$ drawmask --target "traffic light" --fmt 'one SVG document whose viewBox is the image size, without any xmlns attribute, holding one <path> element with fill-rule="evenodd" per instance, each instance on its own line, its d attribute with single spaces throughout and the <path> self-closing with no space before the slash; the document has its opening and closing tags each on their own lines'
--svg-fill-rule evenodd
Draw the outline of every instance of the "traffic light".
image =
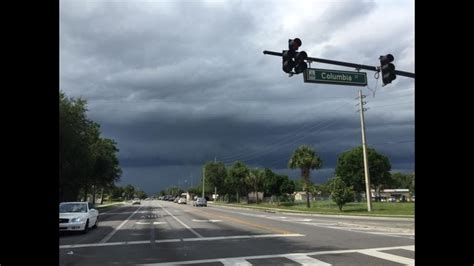
<svg viewBox="0 0 474 266">
<path fill-rule="evenodd" d="M 289 48 L 287 49 L 295 51 L 298 50 L 298 49 L 302 44 L 301 40 L 298 38 L 296 38 L 292 40 L 290 38 L 288 42 L 289 43 L 288 46 Z"/>
<path fill-rule="evenodd" d="M 394 80 L 396 79 L 395 68 L 394 64 L 391 63 L 394 59 L 393 55 L 389 54 L 388 54 L 384 56 L 380 56 L 379 61 L 380 59 L 380 68 L 382 77 L 382 81 L 384 85 L 386 85 L 390 83 Z"/>
<path fill-rule="evenodd" d="M 306 52 L 304 51 L 300 51 L 302 52 L 297 53 L 295 57 L 295 73 L 298 74 L 302 73 L 303 72 L 308 68 L 307 64 L 304 60 L 308 59 L 306 58 L 308 57 Z"/>
<path fill-rule="evenodd" d="M 288 73 L 292 73 L 293 68 L 294 70 L 294 74 L 299 74 L 303 72 L 307 69 L 307 63 L 303 60 L 307 60 L 307 55 L 305 51 L 300 52 L 296 52 L 302 44 L 301 40 L 298 38 L 293 39 L 288 39 L 288 50 L 284 50 L 282 53 L 282 68 L 284 72 Z"/>
<path fill-rule="evenodd" d="M 294 50 L 284 50 L 283 53 L 283 63 L 282 68 L 284 72 L 289 73 L 290 73 L 295 66 L 296 63 L 295 62 L 293 58 L 295 57 L 296 53 Z"/>
</svg>

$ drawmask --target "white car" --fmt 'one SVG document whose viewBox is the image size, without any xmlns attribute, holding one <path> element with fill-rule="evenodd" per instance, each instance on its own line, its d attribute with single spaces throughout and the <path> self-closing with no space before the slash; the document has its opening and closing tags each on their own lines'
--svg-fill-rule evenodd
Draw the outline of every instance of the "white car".
<svg viewBox="0 0 474 266">
<path fill-rule="evenodd" d="M 132 205 L 141 205 L 141 202 L 139 198 L 136 198 L 132 200 Z"/>
<path fill-rule="evenodd" d="M 86 234 L 90 227 L 98 227 L 98 219 L 99 213 L 91 203 L 85 202 L 64 202 L 59 204 L 59 231 L 81 231 Z"/>
</svg>

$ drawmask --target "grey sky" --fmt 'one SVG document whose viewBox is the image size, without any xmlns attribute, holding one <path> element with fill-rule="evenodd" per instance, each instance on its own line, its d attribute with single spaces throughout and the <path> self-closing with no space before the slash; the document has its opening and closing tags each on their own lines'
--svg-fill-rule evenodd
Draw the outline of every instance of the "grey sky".
<svg viewBox="0 0 474 266">
<path fill-rule="evenodd" d="M 281 70 L 281 58 L 262 54 L 262 50 L 279 51 L 287 48 L 288 39 L 298 37 L 304 42 L 301 48 L 310 56 L 376 66 L 380 55 L 390 53 L 394 55 L 397 69 L 414 73 L 414 1 L 189 1 L 88 1 L 60 0 L 60 88 L 70 97 L 82 97 L 88 101 L 88 117 L 101 124 L 103 136 L 116 139 L 120 150 L 119 158 L 124 171 L 121 184 L 133 184 L 152 194 L 170 185 L 190 186 L 192 175 L 194 186 L 198 183 L 201 164 L 215 158 L 230 163 L 238 158 L 253 167 L 270 167 L 276 172 L 298 177 L 298 171 L 288 170 L 286 164 L 293 150 L 301 144 L 309 144 L 315 147 L 324 160 L 324 168 L 312 174 L 314 182 L 322 182 L 332 175 L 338 154 L 361 144 L 359 115 L 355 106 L 358 87 L 304 83 L 301 75 L 290 77 Z M 366 115 L 367 140 L 369 145 L 390 158 L 394 171 L 414 171 L 414 79 L 399 76 L 392 84 L 385 87 L 375 81 L 373 72 L 367 71 L 369 87 L 363 89 L 369 109 Z M 354 70 L 325 64 L 313 64 L 312 67 Z"/>
</svg>

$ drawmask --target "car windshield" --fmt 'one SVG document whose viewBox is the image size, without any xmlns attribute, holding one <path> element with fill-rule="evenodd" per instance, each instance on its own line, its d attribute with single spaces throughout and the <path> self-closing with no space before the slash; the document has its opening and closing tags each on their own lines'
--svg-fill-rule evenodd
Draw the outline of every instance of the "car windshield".
<svg viewBox="0 0 474 266">
<path fill-rule="evenodd" d="M 71 213 L 69 212 L 85 213 L 87 210 L 87 208 L 85 204 L 77 203 L 72 203 L 68 204 L 61 204 L 59 207 L 59 212 L 62 213 Z"/>
</svg>

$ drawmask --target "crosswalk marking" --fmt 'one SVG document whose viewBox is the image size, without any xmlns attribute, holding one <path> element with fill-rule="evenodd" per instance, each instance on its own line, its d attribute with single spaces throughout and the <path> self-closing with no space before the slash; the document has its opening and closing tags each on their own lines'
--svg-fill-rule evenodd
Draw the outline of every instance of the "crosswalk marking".
<svg viewBox="0 0 474 266">
<path fill-rule="evenodd" d="M 186 261 L 173 261 L 160 263 L 140 264 L 142 265 L 155 266 L 162 265 L 191 264 L 220 262 L 226 265 L 252 265 L 247 261 L 249 260 L 276 258 L 286 258 L 304 265 L 322 265 L 329 266 L 330 264 L 308 256 L 331 254 L 344 254 L 357 252 L 363 254 L 374 257 L 380 258 L 384 260 L 401 263 L 407 265 L 414 265 L 414 259 L 404 257 L 381 252 L 382 250 L 405 249 L 414 249 L 414 244 L 409 246 L 398 246 L 378 248 L 359 249 L 339 250 L 321 251 L 305 253 L 274 254 L 270 255 L 262 255 L 242 257 L 206 259 L 202 260 Z"/>
<path fill-rule="evenodd" d="M 405 265 L 414 265 L 414 260 L 409 258 L 404 257 L 386 253 L 374 250 L 364 250 L 362 251 L 357 251 L 360 253 L 374 257 L 380 258 L 382 259 L 391 261 L 404 264 Z"/>
<path fill-rule="evenodd" d="M 227 265 L 233 265 L 244 266 L 248 266 L 253 265 L 244 259 L 222 259 L 220 260 L 219 260 L 222 264 Z"/>
<path fill-rule="evenodd" d="M 324 266 L 330 266 L 331 264 L 326 263 L 317 259 L 310 257 L 306 255 L 300 254 L 291 254 L 284 257 L 286 257 L 287 258 L 303 265 L 307 265 Z"/>
</svg>

